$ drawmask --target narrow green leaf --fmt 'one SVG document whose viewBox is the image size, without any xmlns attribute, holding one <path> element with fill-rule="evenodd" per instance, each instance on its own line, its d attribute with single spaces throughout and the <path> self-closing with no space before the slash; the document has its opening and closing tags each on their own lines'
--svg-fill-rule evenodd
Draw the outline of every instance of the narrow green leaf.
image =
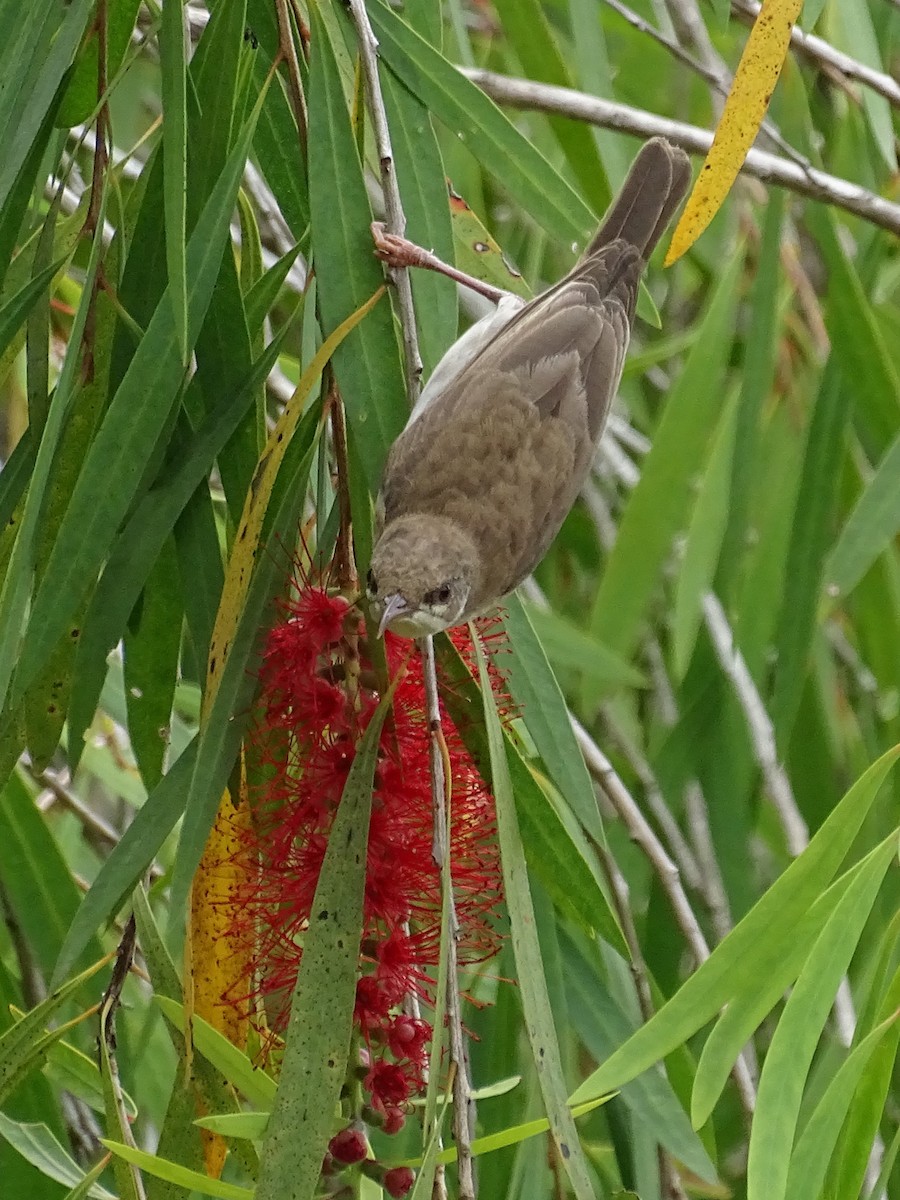
<svg viewBox="0 0 900 1200">
<path fill-rule="evenodd" d="M 80 893 L 64 857 L 20 772 L 15 770 L 0 793 L 0 875 L 6 904 L 14 916 L 37 969 L 42 972 L 49 972 L 62 944 L 63 938 L 79 904 Z M 93 937 L 85 948 L 94 962 L 103 951 Z"/>
<path fill-rule="evenodd" d="M 44 1032 L 56 1012 L 91 979 L 104 964 L 102 959 L 55 990 L 42 1002 L 26 1014 L 0 1036 L 0 1102 L 5 1102 L 7 1097 L 18 1085 L 32 1065 L 39 1061 L 49 1046 L 63 1035 L 63 1028 L 57 1028 L 48 1034 Z"/>
<path fill-rule="evenodd" d="M 775 728 L 779 749 L 787 745 L 800 702 L 815 630 L 816 617 L 835 501 L 834 484 L 843 451 L 848 412 L 838 362 L 832 354 L 817 396 L 809 430 L 784 577 L 779 627 L 777 631 L 774 686 L 770 712 Z"/>
<path fill-rule="evenodd" d="M 140 809 L 105 862 L 77 911 L 63 943 L 54 971 L 53 982 L 57 982 L 66 975 L 92 937 L 115 915 L 152 861 L 184 810 L 187 788 L 195 765 L 197 744 L 195 740 L 168 771 Z"/>
<path fill-rule="evenodd" d="M 138 607 L 133 614 L 124 642 L 124 678 L 130 743 L 142 778 L 149 792 L 162 778 L 164 760 L 169 741 L 169 731 L 180 656 L 183 604 L 179 582 L 174 540 L 169 538 L 153 564 Z"/>
<path fill-rule="evenodd" d="M 114 545 L 101 578 L 91 598 L 79 640 L 70 713 L 70 754 L 77 763 L 81 736 L 93 718 L 105 676 L 107 653 L 119 640 L 145 582 L 166 541 L 198 489 L 203 486 L 217 456 L 253 401 L 256 386 L 265 378 L 276 360 L 288 327 L 284 327 L 254 365 L 250 375 L 192 432 L 185 417 L 176 427 L 177 445 L 168 461 L 167 470 L 136 507 Z M 189 620 L 199 581 L 196 563 L 190 573 L 185 604 Z"/>
<path fill-rule="evenodd" d="M 309 128 L 309 169 L 311 225 L 317 283 L 317 295 L 323 335 L 327 335 L 368 299 L 383 281 L 382 271 L 373 253 L 370 226 L 372 220 L 365 180 L 347 107 L 332 33 L 320 13 L 320 0 L 310 4 L 312 31 L 318 48 L 310 67 Z M 346 405 L 349 435 L 361 463 L 370 495 L 376 494 L 388 449 L 405 424 L 407 413 L 404 382 L 392 314 L 388 305 L 381 304 L 349 335 L 334 356 L 334 371 Z"/>
<path fill-rule="evenodd" d="M 503 621 L 513 651 L 509 665 L 509 684 L 514 700 L 522 707 L 522 714 L 539 754 L 545 763 L 556 786 L 589 835 L 601 844 L 605 844 L 605 835 L 592 782 L 571 726 L 567 705 L 530 620 L 517 596 L 512 594 L 505 602 L 506 609 Z"/>
<path fill-rule="evenodd" d="M 194 1013 L 191 1018 L 192 1038 L 195 1047 L 222 1075 L 233 1086 L 251 1103 L 259 1107 L 266 1118 L 271 1111 L 277 1094 L 275 1081 L 198 1014 Z M 183 1005 L 170 998 L 158 994 L 153 998 L 167 1019 L 179 1033 L 184 1033 L 185 1015 Z M 235 1120 L 239 1114 L 227 1114 L 229 1120 Z"/>
<path fill-rule="evenodd" d="M 384 71 L 382 81 L 398 180 L 407 223 L 405 235 L 418 245 L 428 247 L 443 261 L 453 262 L 453 237 L 444 167 L 428 110 L 388 71 Z M 438 273 L 424 270 L 410 272 L 420 351 L 426 379 L 458 334 L 457 284 Z"/>
<path fill-rule="evenodd" d="M 183 366 L 187 365 L 189 352 L 188 337 L 188 300 L 186 255 L 187 119 L 185 33 L 181 0 L 163 5 L 159 39 L 163 125 L 163 178 L 166 252 L 170 295 L 176 336 Z"/>
<path fill-rule="evenodd" d="M 0 77 L 5 82 L 0 97 L 0 138 L 4 147 L 0 168 L 0 210 L 4 206 L 20 170 L 49 111 L 55 107 L 60 95 L 60 86 L 77 49 L 93 6 L 93 0 L 76 0 L 62 7 L 52 0 L 38 0 L 29 9 L 27 20 L 14 20 L 11 25 L 13 35 L 5 44 L 5 52 L 0 60 Z"/>
<path fill-rule="evenodd" d="M 698 491 L 686 538 L 685 547 L 675 591 L 675 604 L 672 619 L 672 645 L 675 678 L 683 678 L 691 661 L 702 616 L 703 596 L 712 583 L 728 516 L 728 498 L 735 432 L 737 406 L 732 399 L 722 413 Z"/>
<path fill-rule="evenodd" d="M 559 37 L 548 17 L 546 7 L 537 0 L 498 0 L 496 7 L 506 36 L 519 60 L 524 77 L 555 86 L 574 87 L 574 81 L 570 72 L 571 48 L 567 46 L 565 57 L 559 43 Z M 609 203 L 611 190 L 594 138 L 594 130 L 587 124 L 551 114 L 547 119 L 575 179 L 595 210 L 601 212 Z"/>
<path fill-rule="evenodd" d="M 22 1123 L 11 1119 L 0 1111 L 0 1135 L 28 1161 L 49 1178 L 69 1187 L 75 1186 L 85 1178 L 84 1173 L 45 1123 Z M 92 1184 L 85 1194 L 96 1200 L 115 1200 L 114 1195 L 98 1184 Z"/>
<path fill-rule="evenodd" d="M 579 1200 L 592 1200 L 594 1193 L 584 1154 L 567 1100 L 559 1048 L 535 925 L 535 918 L 501 727 L 492 690 L 485 657 L 477 630 L 470 626 L 477 657 L 495 800 L 504 879 L 504 892 L 510 919 L 512 940 L 527 1032 L 551 1134 L 561 1163 Z"/>
<path fill-rule="evenodd" d="M 175 1184 L 189 1192 L 194 1192 L 221 1200 L 254 1200 L 255 1190 L 211 1178 L 199 1172 L 185 1168 L 179 1164 L 163 1159 L 132 1146 L 102 1137 L 99 1142 L 118 1158 L 152 1175 Z"/>
<path fill-rule="evenodd" d="M 550 608 L 543 609 L 525 603 L 525 611 L 554 672 L 569 671 L 605 692 L 626 688 L 642 689 L 649 685 L 646 676 L 626 660 L 613 652 L 571 621 Z"/>
<path fill-rule="evenodd" d="M 814 944 L 803 970 L 787 1002 L 766 1056 L 760 1079 L 756 1110 L 750 1136 L 747 1176 L 747 1200 L 781 1200 L 786 1197 L 791 1151 L 806 1079 L 819 1037 L 841 980 L 848 967 L 888 867 L 896 853 L 897 837 L 894 833 L 868 856 Z"/>
<path fill-rule="evenodd" d="M 262 1154 L 256 1200 L 311 1200 L 321 1172 L 322 1161 L 347 1071 L 363 921 L 363 904 L 372 791 L 380 735 L 392 694 L 391 688 L 370 720 L 351 766 L 331 831 L 315 894 L 292 1003 L 277 1093 Z"/>
<path fill-rule="evenodd" d="M 679 990 L 659 1011 L 578 1088 L 572 1100 L 584 1100 L 621 1086 L 670 1053 L 711 1019 L 734 995 L 732 978 L 736 963 L 748 970 L 771 953 L 776 942 L 789 947 L 795 935 L 795 926 L 829 882 L 854 841 L 884 779 L 900 755 L 900 747 L 895 747 L 876 761 L 852 787 L 822 825 L 806 848 Z"/>
<path fill-rule="evenodd" d="M 450 132 L 462 138 L 481 164 L 501 182 L 540 227 L 556 239 L 584 243 L 593 232 L 597 221 L 587 206 L 536 148 L 515 127 L 496 105 L 480 90 L 383 3 L 373 3 L 369 13 L 378 40 L 380 55 L 408 88 Z"/>
<path fill-rule="evenodd" d="M 857 1086 L 873 1054 L 886 1034 L 896 1022 L 900 1014 L 896 1013 L 875 1028 L 854 1048 L 835 1074 L 810 1117 L 792 1153 L 785 1194 L 793 1200 L 816 1200 L 821 1194 L 831 1154 L 840 1134 Z"/>
<path fill-rule="evenodd" d="M 117 391 L 87 455 L 31 611 L 30 632 L 17 667 L 15 697 L 20 697 L 34 679 L 92 581 L 124 516 L 132 504 L 143 477 L 143 465 L 170 417 L 184 374 L 178 354 L 174 352 L 173 312 L 168 295 L 164 295 Z M 237 187 L 252 137 L 254 121 L 250 119 L 193 232 L 188 249 L 189 305 L 189 343 L 196 341 L 216 281 Z"/>
<path fill-rule="evenodd" d="M 706 456 L 723 394 L 723 383 L 734 332 L 734 314 L 744 255 L 738 252 L 724 270 L 706 309 L 698 339 L 690 350 L 683 371 L 668 397 L 638 484 L 627 503 L 614 547 L 602 576 L 589 626 L 598 640 L 617 653 L 630 657 L 654 591 L 659 587 L 662 565 L 671 549 L 673 539 L 686 522 L 693 480 Z"/>
<path fill-rule="evenodd" d="M 733 1065 L 747 1042 L 797 978 L 818 936 L 860 868 L 858 864 L 832 884 L 795 926 L 793 939 L 785 946 L 781 939 L 773 939 L 773 950 L 757 964 L 735 963 L 732 980 L 734 997 L 720 1017 L 705 1043 L 696 1069 L 691 1096 L 691 1116 L 694 1127 L 699 1128 L 708 1120 L 726 1084 Z"/>
<path fill-rule="evenodd" d="M 893 442 L 860 496 L 825 563 L 824 574 L 823 604 L 831 610 L 842 597 L 849 594 L 870 568 L 878 556 L 889 546 L 900 530 L 900 435 Z"/>
</svg>

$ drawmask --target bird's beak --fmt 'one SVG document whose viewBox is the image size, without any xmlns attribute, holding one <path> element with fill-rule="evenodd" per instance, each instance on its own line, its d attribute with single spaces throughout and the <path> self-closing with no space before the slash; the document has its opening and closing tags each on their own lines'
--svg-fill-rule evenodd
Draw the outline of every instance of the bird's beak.
<svg viewBox="0 0 900 1200">
<path fill-rule="evenodd" d="M 410 609 L 409 603 L 402 594 L 396 593 L 385 598 L 384 607 L 378 629 L 378 636 L 383 637 L 386 629 L 395 618 L 409 613 Z"/>
</svg>

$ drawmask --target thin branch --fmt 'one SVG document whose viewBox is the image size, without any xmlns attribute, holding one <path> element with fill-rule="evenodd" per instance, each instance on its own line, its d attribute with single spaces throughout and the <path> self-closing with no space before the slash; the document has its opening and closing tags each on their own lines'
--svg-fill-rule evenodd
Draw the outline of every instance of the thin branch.
<svg viewBox="0 0 900 1200">
<path fill-rule="evenodd" d="M 712 141 L 712 133 L 699 127 L 655 115 L 630 106 L 601 99 L 575 90 L 528 80 L 518 80 L 486 69 L 459 69 L 498 103 L 517 109 L 558 114 L 643 138 L 663 136 L 691 154 L 706 155 Z M 858 185 L 815 168 L 805 169 L 778 156 L 754 148 L 749 151 L 742 172 L 766 183 L 783 187 L 798 194 L 830 204 L 900 236 L 900 204 L 893 203 Z"/>
<path fill-rule="evenodd" d="M 762 773 L 767 791 L 774 805 L 785 834 L 788 851 L 795 857 L 805 849 L 809 841 L 808 827 L 797 805 L 789 779 L 779 759 L 774 728 L 742 653 L 735 644 L 732 629 L 720 601 L 712 592 L 706 592 L 702 603 L 705 622 L 719 663 L 732 688 L 746 720 L 755 757 Z"/>
<path fill-rule="evenodd" d="M 716 655 L 724 674 L 732 685 L 735 696 L 746 720 L 754 755 L 785 834 L 788 851 L 795 857 L 803 852 L 809 844 L 808 826 L 799 809 L 787 774 L 779 759 L 774 727 L 743 656 L 735 642 L 733 632 L 721 603 L 713 593 L 707 592 L 703 599 L 704 618 Z M 856 1017 L 851 992 L 844 979 L 834 1001 L 834 1015 L 839 1037 L 846 1046 L 851 1045 L 856 1025 Z"/>
<path fill-rule="evenodd" d="M 449 923 L 446 1004 L 451 1064 L 453 1068 L 453 1130 L 457 1151 L 459 1200 L 474 1200 L 477 1194 L 472 1149 L 476 1117 L 465 1037 L 462 1024 L 459 988 L 457 951 L 458 921 L 455 906 L 449 845 L 449 811 L 450 785 L 448 757 L 442 729 L 433 640 L 430 636 L 419 640 L 426 694 L 430 739 L 430 759 L 434 820 L 434 838 L 435 858 L 448 894 L 450 910 Z"/>
<path fill-rule="evenodd" d="M 605 0 L 606 4 L 637 30 L 656 41 L 673 57 L 705 81 L 719 97 L 725 98 L 729 94 L 732 78 L 725 64 L 712 49 L 714 66 L 694 56 L 679 43 L 669 38 L 620 0 Z M 789 158 L 806 170 L 810 165 L 809 161 L 789 144 L 770 119 L 766 118 L 762 121 L 761 129 L 765 136 Z"/>
<path fill-rule="evenodd" d="M 612 765 L 575 716 L 570 713 L 569 719 L 589 771 L 603 790 L 632 839 L 650 863 L 667 897 L 677 924 L 688 944 L 697 965 L 705 961 L 711 952 L 681 882 L 679 871 Z M 755 1105 L 755 1088 L 745 1059 L 742 1054 L 735 1062 L 732 1073 L 743 1109 L 748 1119 L 752 1116 Z"/>
<path fill-rule="evenodd" d="M 388 233 L 383 222 L 373 221 L 370 227 L 377 257 L 393 270 L 415 267 L 434 271 L 479 294 L 496 304 L 508 293 L 466 273 L 440 259 L 432 252 L 398 235 Z"/>
<path fill-rule="evenodd" d="M 392 146 L 384 101 L 379 80 L 377 54 L 378 43 L 371 26 L 363 0 L 348 0 L 351 16 L 355 25 L 368 106 L 371 115 L 376 148 L 378 154 L 385 207 L 387 233 L 401 237 L 405 234 L 406 221 L 395 172 Z M 410 410 L 414 407 L 419 395 L 423 367 L 419 349 L 410 277 L 407 269 L 393 269 L 391 275 L 397 291 L 403 340 L 407 394 Z"/>
<path fill-rule="evenodd" d="M 287 67 L 289 90 L 293 112 L 298 131 L 301 153 L 305 157 L 308 135 L 308 117 L 299 64 L 293 34 L 290 11 L 286 0 L 275 0 L 275 6 L 279 38 L 279 50 Z"/>
<path fill-rule="evenodd" d="M 823 39 L 814 35 L 805 33 L 800 27 L 795 25 L 791 35 L 791 46 L 798 53 L 804 56 L 819 67 L 838 72 L 842 76 L 868 87 L 885 98 L 895 107 L 900 107 L 900 83 L 888 74 L 870 67 L 839 50 Z M 748 23 L 755 21 L 761 6 L 756 0 L 732 0 L 732 10 L 737 17 Z"/>
</svg>

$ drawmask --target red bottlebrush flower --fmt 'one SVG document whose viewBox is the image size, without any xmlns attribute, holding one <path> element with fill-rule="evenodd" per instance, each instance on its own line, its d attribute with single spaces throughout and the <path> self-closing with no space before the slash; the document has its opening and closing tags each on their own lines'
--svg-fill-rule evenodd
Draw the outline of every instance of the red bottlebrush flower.
<svg viewBox="0 0 900 1200">
<path fill-rule="evenodd" d="M 398 1167 L 387 1170 L 382 1181 L 384 1189 L 390 1196 L 399 1200 L 407 1195 L 414 1185 L 415 1175 L 411 1168 L 405 1167 Z"/>
<path fill-rule="evenodd" d="M 376 674 L 367 658 L 364 622 L 343 598 L 301 581 L 269 637 L 262 664 L 259 713 L 253 734 L 263 769 L 251 794 L 255 832 L 244 857 L 248 883 L 238 905 L 240 924 L 230 935 L 252 941 L 255 980 L 245 990 L 265 1003 L 269 1027 L 280 1032 L 298 970 L 304 934 L 331 827 L 359 739 L 380 699 L 365 682 Z M 400 1129 L 407 1100 L 424 1086 L 431 1026 L 398 1010 L 411 994 L 431 1002 L 438 954 L 442 900 L 440 875 L 432 856 L 432 803 L 427 709 L 421 663 L 406 641 L 387 633 L 385 647 L 389 674 L 396 682 L 392 711 L 381 735 L 375 775 L 367 857 L 361 970 L 353 1015 L 367 1067 L 363 1086 L 388 1132 Z M 492 918 L 502 891 L 493 801 L 457 729 L 443 713 L 443 728 L 451 769 L 449 852 L 460 932 L 458 955 L 460 962 L 477 962 L 495 953 L 500 940 Z M 459 652 L 472 659 L 468 631 L 456 630 L 452 636 Z M 501 693 L 497 707 L 508 712 L 509 701 Z"/>
<path fill-rule="evenodd" d="M 335 1162 L 346 1165 L 356 1164 L 366 1159 L 368 1152 L 368 1148 L 365 1134 L 359 1129 L 351 1126 L 342 1130 L 331 1139 L 328 1149 Z"/>
</svg>

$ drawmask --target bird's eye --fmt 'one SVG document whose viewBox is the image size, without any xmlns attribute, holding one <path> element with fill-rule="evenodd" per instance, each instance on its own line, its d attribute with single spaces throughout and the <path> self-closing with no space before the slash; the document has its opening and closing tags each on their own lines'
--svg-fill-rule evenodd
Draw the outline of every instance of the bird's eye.
<svg viewBox="0 0 900 1200">
<path fill-rule="evenodd" d="M 424 600 L 430 605 L 441 604 L 446 604 L 450 599 L 452 592 L 450 583 L 444 583 L 443 585 L 427 593 Z"/>
<path fill-rule="evenodd" d="M 371 568 L 369 568 L 366 578 L 367 588 L 372 595 L 377 594 L 378 590 L 377 581 Z"/>
</svg>

